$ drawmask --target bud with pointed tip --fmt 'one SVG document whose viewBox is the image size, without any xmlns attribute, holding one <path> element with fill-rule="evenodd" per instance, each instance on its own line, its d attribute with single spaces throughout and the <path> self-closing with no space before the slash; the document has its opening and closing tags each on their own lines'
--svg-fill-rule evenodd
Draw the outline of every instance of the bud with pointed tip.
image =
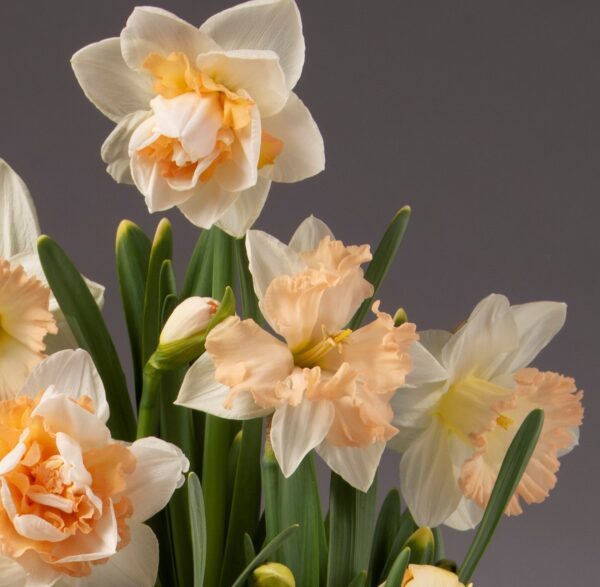
<svg viewBox="0 0 600 587">
<path fill-rule="evenodd" d="M 254 570 L 251 583 L 252 587 L 296 587 L 295 579 L 289 568 L 279 563 L 269 563 L 264 565 L 263 565 Z"/>
<path fill-rule="evenodd" d="M 219 307 L 219 302 L 209 297 L 203 297 L 195 296 L 186 299 L 176 307 L 166 322 L 162 330 L 160 337 L 160 344 L 167 344 L 180 340 L 189 338 L 198 334 L 205 330 L 213 316 L 215 315 Z"/>
</svg>

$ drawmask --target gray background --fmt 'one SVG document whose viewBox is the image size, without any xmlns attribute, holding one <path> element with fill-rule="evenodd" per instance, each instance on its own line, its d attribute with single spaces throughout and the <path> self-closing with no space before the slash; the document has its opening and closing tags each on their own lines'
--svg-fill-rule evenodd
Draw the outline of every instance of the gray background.
<svg viewBox="0 0 600 587">
<path fill-rule="evenodd" d="M 515 302 L 545 299 L 568 301 L 570 313 L 566 327 L 535 365 L 573 375 L 587 394 L 582 446 L 564 459 L 557 487 L 545 504 L 529 507 L 523 516 L 504 520 L 477 573 L 477 586 L 598 584 L 592 534 L 598 519 L 599 469 L 596 449 L 600 442 L 597 409 L 599 306 L 598 188 L 600 3 L 583 1 L 495 2 L 485 1 L 300 1 L 308 47 L 307 60 L 298 91 L 319 123 L 326 141 L 327 170 L 315 179 L 291 186 L 275 185 L 259 226 L 286 240 L 300 220 L 313 211 L 329 223 L 340 238 L 353 243 L 376 242 L 388 219 L 402 204 L 412 203 L 414 213 L 407 237 L 381 297 L 389 311 L 402 304 L 421 328 L 454 326 L 482 296 L 492 291 L 505 293 Z M 113 236 L 119 220 L 128 217 L 150 231 L 160 218 L 148 216 L 143 200 L 134 189 L 116 185 L 105 172 L 99 156 L 100 144 L 113 126 L 84 97 L 72 76 L 68 57 L 82 45 L 119 33 L 135 1 L 22 0 L 0 3 L 0 153 L 27 181 L 35 198 L 44 231 L 58 239 L 85 273 L 107 286 L 106 318 L 125 359 L 129 360 L 113 265 Z M 166 0 L 155 2 L 196 24 L 233 1 Z M 197 234 L 176 211 L 170 215 L 176 230 L 178 266 L 183 268 Z M 446 532 L 448 554 L 460 559 L 472 535 Z M 381 484 L 386 489 L 397 482 L 397 457 L 387 456 Z"/>
</svg>

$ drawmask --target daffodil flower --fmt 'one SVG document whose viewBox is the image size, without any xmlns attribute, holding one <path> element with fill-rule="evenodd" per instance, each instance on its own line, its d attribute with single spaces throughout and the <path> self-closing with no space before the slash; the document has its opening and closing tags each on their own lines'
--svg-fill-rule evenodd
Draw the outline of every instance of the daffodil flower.
<svg viewBox="0 0 600 587">
<path fill-rule="evenodd" d="M 447 570 L 429 565 L 410 564 L 406 571 L 402 582 L 401 587 L 465 587 L 459 580 L 457 575 Z M 467 587 L 474 587 L 471 582 Z"/>
<path fill-rule="evenodd" d="M 521 502 L 538 503 L 544 500 L 555 485 L 560 456 L 570 451 L 578 442 L 578 432 L 582 419 L 581 394 L 572 379 L 550 372 L 543 372 L 527 367 L 563 326 L 567 308 L 563 303 L 539 302 L 511 306 L 505 296 L 493 294 L 479 303 L 465 324 L 454 334 L 442 331 L 420 331 L 420 341 L 411 348 L 414 368 L 407 381 L 408 386 L 393 397 L 394 423 L 400 431 L 391 444 L 403 453 L 400 468 L 402 493 L 417 524 L 433 526 L 443 523 L 460 530 L 474 527 L 479 521 L 487 504 L 505 454 L 521 423 L 533 408 L 544 408 L 545 416 L 541 437 L 506 513 L 513 516 L 522 512 Z"/>
<path fill-rule="evenodd" d="M 144 522 L 164 507 L 177 487 L 183 483 L 188 461 L 177 447 L 156 438 L 144 438 L 129 445 L 112 439 L 107 424 L 109 409 L 102 383 L 89 355 L 83 350 L 66 350 L 54 354 L 36 367 L 21 391 L 15 398 L 0 402 L 0 569 L 0 585 L 45 587 L 56 584 L 86 587 L 154 587 L 158 565 L 158 542 L 152 531 Z"/>
<path fill-rule="evenodd" d="M 193 224 L 206 228 L 216 224 L 234 236 L 242 236 L 257 218 L 264 204 L 272 182 L 295 182 L 314 175 L 324 169 L 324 151 L 321 135 L 308 110 L 293 91 L 303 68 L 305 47 L 300 16 L 294 0 L 253 0 L 216 14 L 198 28 L 159 8 L 139 7 L 134 10 L 119 38 L 110 38 L 83 48 L 71 58 L 75 74 L 87 97 L 117 125 L 102 147 L 102 156 L 112 177 L 119 182 L 134 183 L 145 198 L 150 212 L 162 211 L 177 206 Z"/>
<path fill-rule="evenodd" d="M 346 246 L 332 238 L 330 230 L 321 222 L 311 217 L 301 225 L 288 246 L 261 231 L 249 231 L 247 240 L 250 268 L 263 315 L 280 339 L 252 321 L 231 317 L 211 331 L 206 342 L 206 352 L 188 371 L 176 403 L 229 419 L 248 419 L 272 414 L 270 441 L 283 474 L 290 477 L 308 452 L 314 448 L 333 470 L 356 488 L 365 491 L 370 487 L 386 443 L 397 431 L 391 424 L 392 413 L 390 400 L 410 369 L 409 347 L 417 338 L 414 325 L 408 323 L 396 328 L 391 315 L 378 311 L 379 303 L 374 304 L 375 321 L 353 332 L 346 326 L 362 301 L 372 295 L 373 287 L 365 279 L 361 265 L 372 258 L 368 246 Z"/>
<path fill-rule="evenodd" d="M 45 286 L 48 284 L 37 253 L 37 239 L 41 235 L 36 210 L 28 189 L 24 182 L 4 160 L 0 159 L 0 221 L 2 228 L 0 235 L 0 257 L 6 260 L 15 271 L 20 266 L 28 278 L 35 278 Z M 51 329 L 50 335 L 45 338 L 45 352 L 50 354 L 59 350 L 78 347 L 76 341 L 54 296 L 50 294 L 48 308 L 56 321 L 57 331 Z M 104 287 L 88 279 L 84 278 L 98 306 L 102 307 L 104 300 Z M 0 308 L 0 321 L 4 320 Z M 19 391 L 17 386 L 12 393 Z"/>
</svg>

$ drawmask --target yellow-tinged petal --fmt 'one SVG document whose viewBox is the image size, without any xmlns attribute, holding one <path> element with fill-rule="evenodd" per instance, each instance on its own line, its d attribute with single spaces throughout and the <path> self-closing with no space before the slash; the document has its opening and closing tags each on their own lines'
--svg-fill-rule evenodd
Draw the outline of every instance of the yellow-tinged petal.
<svg viewBox="0 0 600 587">
<path fill-rule="evenodd" d="M 429 565 L 422 565 L 410 564 L 405 573 L 402 583 L 402 587 L 465 587 L 459 580 L 457 575 L 447 570 L 437 567 Z M 467 587 L 473 587 L 470 583 Z"/>
</svg>

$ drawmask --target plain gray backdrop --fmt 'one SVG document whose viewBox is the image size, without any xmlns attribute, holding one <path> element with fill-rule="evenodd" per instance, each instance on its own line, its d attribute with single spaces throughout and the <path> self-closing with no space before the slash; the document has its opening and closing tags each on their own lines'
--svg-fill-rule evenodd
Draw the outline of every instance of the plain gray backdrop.
<svg viewBox="0 0 600 587">
<path fill-rule="evenodd" d="M 586 417 L 579 447 L 563 460 L 558 485 L 544 504 L 528 507 L 523 516 L 504 520 L 476 575 L 476 587 L 597 585 L 597 563 L 593 537 L 599 514 L 600 474 L 597 455 L 600 438 L 597 414 L 600 316 L 599 244 L 596 236 L 600 213 L 599 108 L 600 3 L 593 1 L 409 1 L 300 0 L 307 44 L 306 66 L 297 91 L 309 107 L 325 136 L 327 171 L 313 179 L 296 185 L 275 185 L 258 226 L 286 240 L 301 220 L 314 211 L 346 242 L 375 244 L 389 219 L 402 204 L 412 204 L 413 217 L 399 256 L 381 295 L 387 310 L 403 305 L 420 328 L 450 328 L 466 316 L 477 301 L 490 292 L 503 292 L 515 303 L 544 299 L 567 301 L 570 310 L 565 328 L 534 365 L 572 375 L 585 392 Z M 120 220 L 129 217 L 150 232 L 160 218 L 148 214 L 141 196 L 132 188 L 115 184 L 105 172 L 98 149 L 113 126 L 83 96 L 68 65 L 71 54 L 90 42 L 118 35 L 135 3 L 129 0 L 21 0 L 0 5 L 0 154 L 26 179 L 36 202 L 43 230 L 63 245 L 84 273 L 107 286 L 105 316 L 127 365 L 129 354 L 113 262 L 114 233 Z M 210 0 L 163 0 L 155 3 L 196 24 L 234 2 Z M 175 211 L 168 214 L 175 226 L 177 265 L 182 270 L 196 238 L 197 231 Z M 446 531 L 448 556 L 460 559 L 473 535 Z M 381 491 L 397 484 L 397 456 L 387 455 L 381 476 Z"/>
</svg>

